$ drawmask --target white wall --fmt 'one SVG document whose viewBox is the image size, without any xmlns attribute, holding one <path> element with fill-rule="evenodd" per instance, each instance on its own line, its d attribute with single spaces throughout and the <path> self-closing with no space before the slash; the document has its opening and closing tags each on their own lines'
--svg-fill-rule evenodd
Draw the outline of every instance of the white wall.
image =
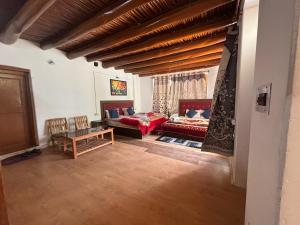
<svg viewBox="0 0 300 225">
<path fill-rule="evenodd" d="M 152 109 L 153 103 L 153 78 L 149 77 L 144 77 L 140 78 L 140 92 L 136 92 L 139 93 L 140 93 L 141 102 L 141 106 L 140 111 L 143 112 L 151 112 L 154 110 Z"/>
<path fill-rule="evenodd" d="M 299 224 L 300 220 L 300 197 L 299 193 L 300 185 L 300 178 L 299 174 L 300 168 L 299 164 L 300 154 L 299 148 L 300 142 L 300 101 L 300 35 L 298 34 L 297 54 L 296 59 L 294 77 L 292 81 L 292 94 L 289 96 L 291 100 L 291 109 L 288 132 L 287 147 L 286 162 L 285 171 L 283 179 L 282 199 L 281 204 L 280 225 L 290 225 Z M 298 6 L 300 9 L 300 0 Z"/>
<path fill-rule="evenodd" d="M 215 67 L 208 68 L 209 74 L 208 72 L 207 81 L 207 97 L 208 99 L 212 99 L 213 97 L 215 84 L 218 72 L 219 66 L 215 66 Z"/>
<path fill-rule="evenodd" d="M 256 88 L 267 83 L 272 82 L 272 93 L 270 109 L 270 114 L 268 115 L 255 111 L 254 104 L 252 108 L 249 155 L 247 190 L 246 215 L 246 225 L 278 225 L 278 220 L 281 193 L 283 162 L 286 149 L 284 144 L 287 132 L 285 128 L 288 118 L 286 110 L 289 107 L 287 99 L 287 89 L 290 72 L 292 40 L 294 35 L 293 28 L 295 0 L 264 0 L 260 2 L 259 10 L 258 33 L 254 83 L 254 87 Z"/>
<path fill-rule="evenodd" d="M 135 108 L 137 112 L 148 112 L 152 110 L 153 80 L 149 77 L 140 78 L 126 73 L 122 70 L 108 69 L 103 69 L 101 65 L 94 67 L 93 63 L 89 63 L 83 58 L 72 60 L 67 59 L 63 52 L 55 49 L 44 51 L 34 44 L 24 40 L 19 40 L 15 45 L 5 45 L 0 43 L 0 65 L 6 65 L 29 69 L 31 73 L 37 120 L 38 132 L 41 146 L 46 144 L 48 139 L 45 127 L 45 120 L 58 117 L 66 117 L 70 118 L 77 115 L 87 115 L 89 120 L 100 119 L 100 100 L 135 100 Z M 110 96 L 110 79 L 118 79 L 127 81 L 128 89 L 128 96 Z M 213 90 L 217 70 L 212 69 L 213 76 L 208 79 Z M 96 101 L 95 103 L 94 80 L 94 76 L 96 87 Z M 54 61 L 54 65 L 47 64 L 49 60 Z"/>
<path fill-rule="evenodd" d="M 43 51 L 38 47 L 31 43 L 20 39 L 16 44 L 9 46 L 0 44 L 0 65 L 6 65 L 24 68 L 31 70 L 33 88 L 37 119 L 38 133 L 41 144 L 46 144 L 47 138 L 45 128 L 45 120 L 58 117 L 72 117 L 78 115 L 87 115 L 90 120 L 101 118 L 99 114 L 95 115 L 96 111 L 99 113 L 100 109 L 100 100 L 107 100 L 134 99 L 134 95 L 140 95 L 134 93 L 134 78 L 131 74 L 125 74 L 122 70 L 104 69 L 101 66 L 95 69 L 92 63 L 87 63 L 84 58 L 72 60 L 67 59 L 61 51 L 57 50 L 53 50 Z M 128 87 L 128 95 L 124 97 L 110 96 L 110 83 L 109 79 L 116 78 L 116 74 L 122 80 L 126 80 Z M 94 84 L 93 71 L 95 71 L 97 97 L 96 101 L 97 111 L 95 105 Z M 54 61 L 56 65 L 50 65 L 47 63 L 50 59 Z M 141 102 L 139 106 L 141 108 L 144 102 Z"/>
<path fill-rule="evenodd" d="M 246 188 L 247 182 L 248 158 L 249 153 L 250 131 L 250 123 L 253 103 L 254 91 L 254 77 L 255 61 L 256 47 L 257 35 L 258 13 L 258 5 L 254 6 L 251 3 L 251 8 L 244 8 L 241 29 L 240 47 L 238 62 L 239 67 L 237 77 L 236 102 L 236 111 L 235 144 L 233 166 L 233 183 L 238 186 Z"/>
</svg>

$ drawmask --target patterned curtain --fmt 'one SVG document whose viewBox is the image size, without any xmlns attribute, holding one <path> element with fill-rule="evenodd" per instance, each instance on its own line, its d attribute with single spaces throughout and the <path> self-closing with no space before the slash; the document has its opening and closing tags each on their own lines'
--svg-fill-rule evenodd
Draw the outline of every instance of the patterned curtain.
<svg viewBox="0 0 300 225">
<path fill-rule="evenodd" d="M 208 131 L 202 146 L 202 151 L 225 153 L 231 155 L 233 154 L 234 144 L 234 125 L 231 123 L 235 115 L 235 104 L 236 82 L 237 65 L 238 43 L 239 31 L 237 26 L 229 29 L 226 40 L 224 51 L 222 57 L 221 62 L 218 73 L 217 78 L 212 105 L 212 112 L 208 129 Z"/>
<path fill-rule="evenodd" d="M 161 113 L 165 115 L 169 114 L 168 113 L 168 98 L 169 84 L 169 80 L 168 76 L 160 76 L 154 78 L 154 82 L 153 99 L 153 112 Z"/>
<path fill-rule="evenodd" d="M 202 72 L 193 72 L 189 73 L 183 73 L 175 75 L 171 75 L 170 78 L 171 81 L 168 100 L 169 104 L 168 105 L 168 109 L 170 114 L 178 113 L 178 105 L 179 99 L 203 99 L 207 98 L 207 74 Z"/>
</svg>

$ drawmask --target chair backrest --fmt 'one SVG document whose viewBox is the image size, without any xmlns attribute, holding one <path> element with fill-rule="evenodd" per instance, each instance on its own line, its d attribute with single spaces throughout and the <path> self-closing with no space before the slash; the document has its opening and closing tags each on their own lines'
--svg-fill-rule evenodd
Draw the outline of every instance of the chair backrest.
<svg viewBox="0 0 300 225">
<path fill-rule="evenodd" d="M 76 116 L 78 117 L 74 117 L 75 125 L 76 130 L 81 130 L 85 129 L 90 128 L 89 122 L 87 116 Z"/>
<path fill-rule="evenodd" d="M 50 119 L 46 121 L 47 127 L 48 127 L 48 131 L 50 135 L 66 132 L 68 131 L 68 126 L 67 119 L 65 118 L 57 118 L 53 119 Z"/>
</svg>

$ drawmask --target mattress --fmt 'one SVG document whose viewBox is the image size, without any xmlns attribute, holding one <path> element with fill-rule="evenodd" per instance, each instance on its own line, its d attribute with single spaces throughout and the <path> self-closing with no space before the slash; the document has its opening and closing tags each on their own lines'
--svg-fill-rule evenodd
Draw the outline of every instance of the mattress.
<svg viewBox="0 0 300 225">
<path fill-rule="evenodd" d="M 113 119 L 109 119 L 108 121 L 108 125 L 112 127 L 116 127 L 132 129 L 141 131 L 142 135 L 145 135 L 154 131 L 159 128 L 160 128 L 161 124 L 168 120 L 164 117 L 160 115 L 154 114 L 149 114 L 150 116 L 145 115 L 147 114 L 136 114 L 133 116 L 120 116 L 119 118 Z"/>
<path fill-rule="evenodd" d="M 169 121 L 162 124 L 162 128 L 163 132 L 173 133 L 173 134 L 196 138 L 200 139 L 204 139 L 206 135 L 208 127 L 208 121 L 194 121 L 182 122 L 185 120 L 179 120 L 175 122 Z"/>
<path fill-rule="evenodd" d="M 130 129 L 139 130 L 139 128 L 135 126 L 131 126 L 126 124 L 121 123 L 117 118 L 117 120 L 109 119 L 108 122 L 108 126 L 115 127 L 126 128 Z"/>
</svg>

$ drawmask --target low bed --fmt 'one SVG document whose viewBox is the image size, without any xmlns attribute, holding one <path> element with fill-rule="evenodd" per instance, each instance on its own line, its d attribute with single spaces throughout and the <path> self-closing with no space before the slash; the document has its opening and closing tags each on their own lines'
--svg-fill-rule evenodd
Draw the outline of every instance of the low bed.
<svg viewBox="0 0 300 225">
<path fill-rule="evenodd" d="M 102 120 L 106 120 L 109 127 L 113 127 L 115 133 L 121 135 L 141 139 L 148 134 L 157 130 L 160 129 L 161 125 L 168 120 L 165 117 L 161 115 L 153 113 L 139 113 L 129 116 L 130 115 L 125 115 L 122 109 L 127 108 L 134 107 L 134 102 L 131 100 L 120 100 L 116 101 L 100 101 L 101 110 L 101 114 Z M 113 109 L 117 109 L 119 112 L 119 118 L 107 118 L 106 110 L 110 110 Z"/>
<path fill-rule="evenodd" d="M 181 99 L 179 102 L 178 117 L 170 120 L 161 125 L 163 135 L 181 138 L 191 139 L 192 140 L 203 141 L 206 135 L 207 129 L 208 129 L 209 119 L 197 118 L 187 118 L 186 115 L 187 110 L 193 109 L 196 110 L 206 110 L 211 108 L 211 99 L 204 99 L 188 100 Z"/>
</svg>

